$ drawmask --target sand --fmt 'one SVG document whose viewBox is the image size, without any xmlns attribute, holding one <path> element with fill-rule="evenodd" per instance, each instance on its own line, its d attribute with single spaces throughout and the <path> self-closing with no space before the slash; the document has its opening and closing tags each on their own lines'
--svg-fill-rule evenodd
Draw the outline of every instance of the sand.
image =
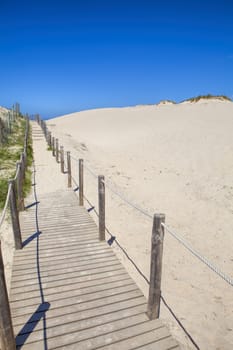
<svg viewBox="0 0 233 350">
<path fill-rule="evenodd" d="M 47 124 L 52 133 L 74 158 L 83 158 L 86 165 L 97 175 L 103 174 L 110 184 L 132 202 L 137 203 L 151 214 L 161 212 L 166 214 L 166 224 L 183 237 L 194 247 L 232 278 L 233 256 L 232 252 L 233 240 L 232 230 L 233 224 L 233 164 L 232 160 L 233 148 L 233 103 L 216 100 L 206 101 L 202 100 L 197 103 L 163 104 L 152 106 L 141 106 L 122 108 L 113 108 L 84 111 L 49 120 Z M 166 231 L 164 246 L 162 286 L 162 293 L 168 303 L 190 333 L 201 349 L 220 349 L 229 350 L 233 348 L 233 310 L 232 287 L 211 271 L 194 257 Z M 107 225 L 147 277 L 149 277 L 150 255 L 150 245 L 152 221 L 127 205 L 107 189 L 106 198 L 106 217 Z M 173 318 L 162 304 L 161 317 L 169 326 L 172 333 L 183 345 L 184 350 L 193 347 Z M 97 207 L 97 179 L 85 169 L 85 193 L 89 200 Z M 146 296 L 149 292 L 145 282 L 120 251 L 113 245 L 119 257 Z M 78 180 L 78 171 L 77 162 L 72 159 L 73 176 Z"/>
</svg>

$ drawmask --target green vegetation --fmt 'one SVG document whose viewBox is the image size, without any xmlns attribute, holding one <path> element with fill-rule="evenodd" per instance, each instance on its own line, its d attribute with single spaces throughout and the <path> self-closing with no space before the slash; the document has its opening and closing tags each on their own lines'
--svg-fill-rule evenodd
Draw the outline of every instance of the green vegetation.
<svg viewBox="0 0 233 350">
<path fill-rule="evenodd" d="M 20 158 L 24 148 L 24 144 L 26 125 L 26 120 L 20 115 L 13 124 L 11 132 L 7 138 L 7 142 L 0 146 L 0 208 L 3 208 L 7 194 L 8 188 L 8 180 L 15 176 L 16 167 L 16 163 Z M 28 194 L 31 188 L 31 173 L 30 166 L 32 165 L 33 157 L 31 130 L 29 130 L 29 134 L 27 152 L 27 168 L 25 173 L 24 190 L 24 196 Z"/>
<path fill-rule="evenodd" d="M 216 99 L 224 101 L 224 100 L 227 101 L 232 101 L 228 96 L 222 95 L 214 95 L 209 94 L 205 95 L 198 95 L 200 96 L 190 98 L 184 101 L 197 102 L 202 99 L 210 100 L 211 99 Z"/>
</svg>

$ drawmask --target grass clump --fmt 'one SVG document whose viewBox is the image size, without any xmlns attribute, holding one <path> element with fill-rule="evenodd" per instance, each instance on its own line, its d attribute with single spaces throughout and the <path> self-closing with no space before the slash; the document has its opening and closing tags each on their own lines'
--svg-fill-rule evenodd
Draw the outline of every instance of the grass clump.
<svg viewBox="0 0 233 350">
<path fill-rule="evenodd" d="M 195 102 L 197 102 L 201 100 L 202 99 L 209 100 L 213 99 L 217 99 L 222 101 L 226 100 L 224 101 L 229 101 L 233 102 L 232 101 L 228 96 L 222 95 L 214 95 L 209 94 L 205 95 L 201 95 L 187 99 L 186 101 Z"/>
<path fill-rule="evenodd" d="M 14 178 L 16 169 L 16 162 L 20 160 L 21 154 L 24 149 L 24 144 L 26 125 L 26 120 L 21 116 L 16 119 L 16 120 L 12 126 L 12 130 L 7 139 L 7 141 L 4 145 L 0 146 L 0 209 L 4 207 L 8 189 L 8 183 L 9 179 Z M 32 165 L 33 157 L 31 130 L 29 128 L 29 134 L 27 152 L 27 168 L 25 174 L 25 178 L 23 191 L 25 196 L 28 194 L 31 188 L 31 175 L 30 166 Z"/>
</svg>

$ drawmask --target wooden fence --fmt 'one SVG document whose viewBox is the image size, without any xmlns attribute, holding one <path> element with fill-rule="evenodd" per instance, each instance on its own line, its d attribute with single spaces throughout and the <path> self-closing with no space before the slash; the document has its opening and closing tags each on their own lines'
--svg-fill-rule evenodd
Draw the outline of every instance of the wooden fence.
<svg viewBox="0 0 233 350">
<path fill-rule="evenodd" d="M 9 180 L 8 187 L 8 192 L 4 208 L 2 214 L 0 224 L 0 228 L 5 217 L 8 206 L 10 207 L 10 213 L 15 245 L 15 249 L 22 249 L 22 242 L 20 225 L 19 220 L 19 211 L 24 211 L 24 202 L 23 189 L 27 164 L 27 155 L 29 132 L 29 120 L 30 119 L 26 118 L 26 127 L 24 141 L 24 146 L 23 151 L 19 160 L 16 165 L 16 174 L 14 178 Z M 15 339 L 13 330 L 11 314 L 5 278 L 3 259 L 2 258 L 1 241 L 0 243 L 0 340 L 1 350 L 15 350 L 16 348 Z"/>
<path fill-rule="evenodd" d="M 13 125 L 20 114 L 20 106 L 17 102 L 10 110 L 2 111 L 0 114 L 0 145 L 4 145 L 7 141 L 8 140 L 8 136 L 12 133 Z"/>
</svg>

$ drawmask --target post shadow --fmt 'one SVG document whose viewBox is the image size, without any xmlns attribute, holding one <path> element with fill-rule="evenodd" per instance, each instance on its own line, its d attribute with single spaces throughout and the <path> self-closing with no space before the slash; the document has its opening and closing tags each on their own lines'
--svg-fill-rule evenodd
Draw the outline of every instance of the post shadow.
<svg viewBox="0 0 233 350">
<path fill-rule="evenodd" d="M 25 247 L 27 245 L 36 238 L 43 232 L 40 231 L 38 231 L 36 232 L 29 237 L 25 240 L 22 242 L 22 247 Z"/>
<path fill-rule="evenodd" d="M 25 343 L 26 342 L 30 335 L 35 329 L 37 325 L 42 319 L 44 320 L 46 312 L 48 311 L 50 307 L 50 303 L 46 302 L 42 302 L 38 307 L 19 332 L 16 337 L 16 344 L 17 350 L 21 348 Z"/>
</svg>

